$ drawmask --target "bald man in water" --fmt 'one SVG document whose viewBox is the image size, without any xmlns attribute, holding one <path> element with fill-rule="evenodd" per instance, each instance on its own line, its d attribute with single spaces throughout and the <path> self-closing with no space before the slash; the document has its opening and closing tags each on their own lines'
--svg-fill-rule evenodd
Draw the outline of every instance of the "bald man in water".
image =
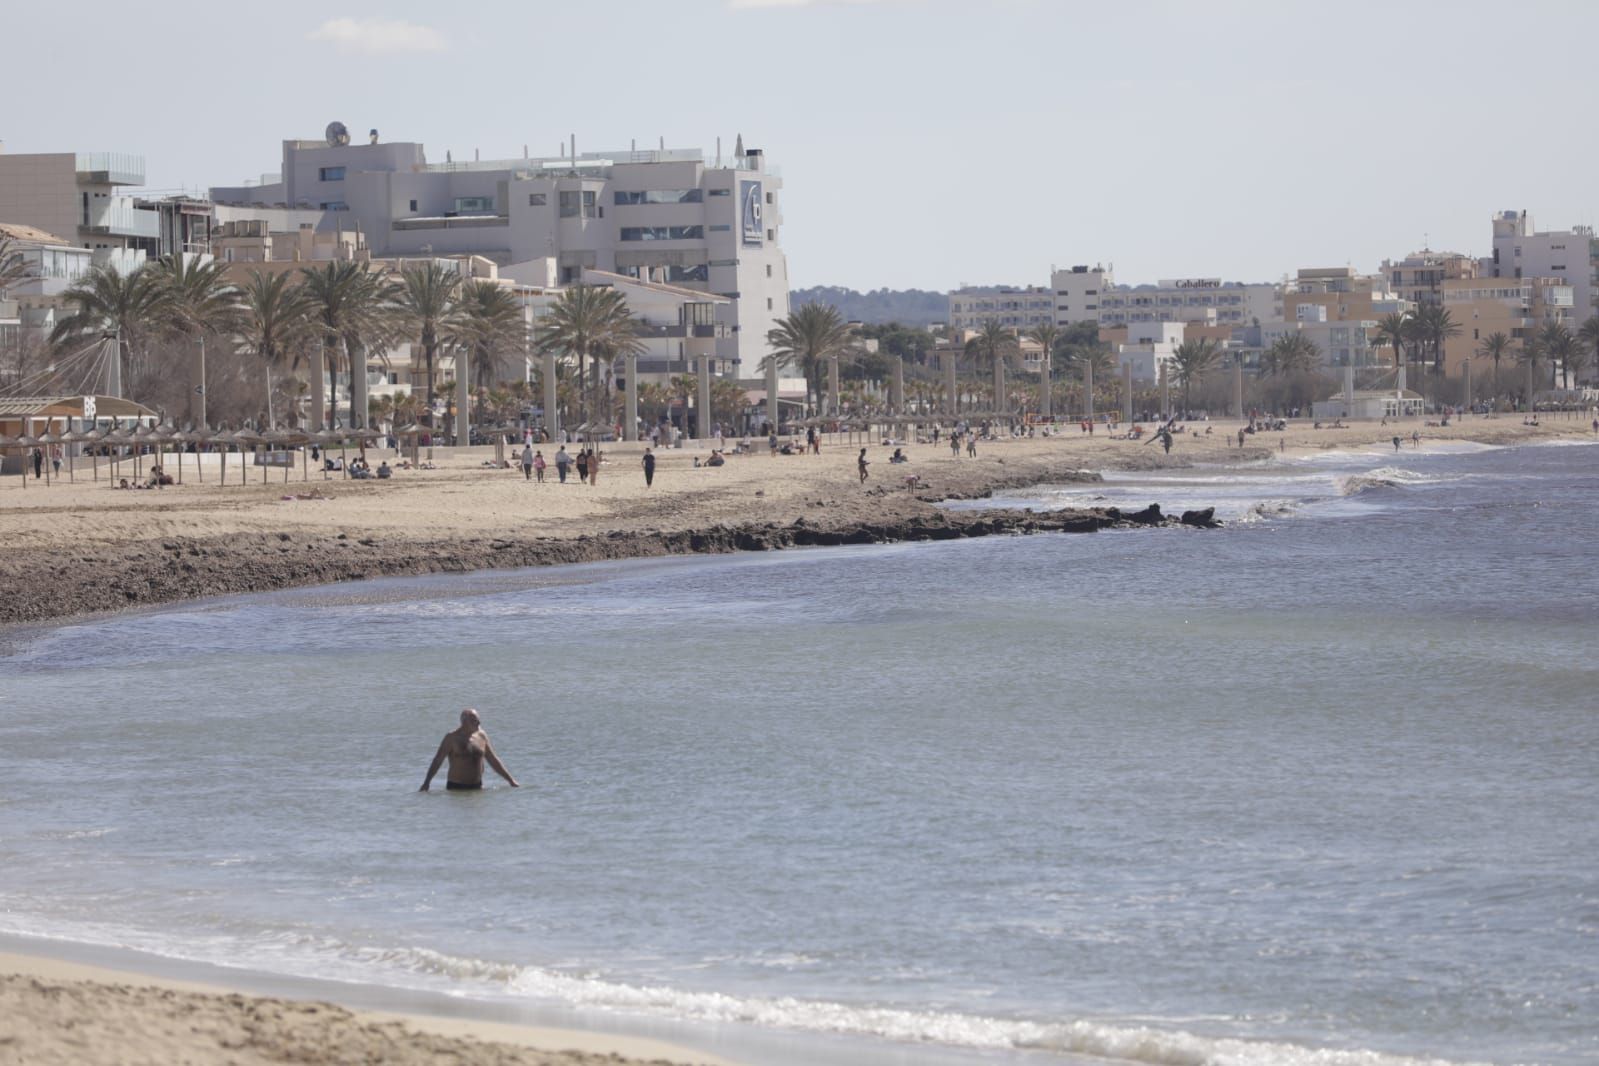
<svg viewBox="0 0 1599 1066">
<path fill-rule="evenodd" d="M 513 787 L 520 787 L 497 757 L 485 732 L 481 731 L 479 713 L 471 707 L 460 712 L 460 727 L 445 735 L 430 765 L 420 791 L 428 791 L 433 778 L 447 757 L 449 763 L 446 790 L 480 790 L 483 786 L 483 765 L 485 761 Z"/>
</svg>

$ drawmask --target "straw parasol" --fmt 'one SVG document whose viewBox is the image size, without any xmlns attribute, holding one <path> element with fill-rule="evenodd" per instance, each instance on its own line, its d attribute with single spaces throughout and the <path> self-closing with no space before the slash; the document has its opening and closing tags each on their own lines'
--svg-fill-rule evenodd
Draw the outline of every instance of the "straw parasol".
<svg viewBox="0 0 1599 1066">
<path fill-rule="evenodd" d="M 155 433 L 153 427 L 145 424 L 137 425 L 130 435 L 135 446 L 135 473 L 136 477 L 142 476 L 142 457 L 145 445 L 151 442 Z"/>
<path fill-rule="evenodd" d="M 132 436 L 120 426 L 113 425 L 102 438 L 102 442 L 111 449 L 110 456 L 112 467 L 112 479 L 120 477 L 120 463 L 122 459 L 120 449 L 132 444 Z"/>
<path fill-rule="evenodd" d="M 182 477 L 181 455 L 183 450 L 182 445 L 191 444 L 195 445 L 195 464 L 199 480 L 203 484 L 203 467 L 199 446 L 208 440 L 207 434 L 194 430 L 187 431 L 175 431 L 172 435 L 172 439 L 180 445 L 179 452 L 179 460 L 178 479 L 181 484 Z"/>
<path fill-rule="evenodd" d="M 62 437 L 47 429 L 45 433 L 38 436 L 36 440 L 40 446 L 53 446 L 62 443 Z M 44 466 L 46 485 L 50 484 L 53 465 L 47 451 Z"/>
<path fill-rule="evenodd" d="M 268 431 L 263 438 L 266 443 L 273 446 L 275 450 L 285 450 L 277 446 L 285 446 L 306 441 L 307 435 L 302 432 L 281 428 L 275 428 Z M 303 460 L 304 476 L 308 478 L 308 450 L 302 450 Z M 288 482 L 291 464 L 284 465 L 284 482 Z"/>
<path fill-rule="evenodd" d="M 2 461 L 7 451 L 16 446 L 16 439 L 4 434 L 0 434 L 0 461 Z M 23 470 L 24 482 L 25 488 L 25 462 L 21 466 Z"/>
</svg>

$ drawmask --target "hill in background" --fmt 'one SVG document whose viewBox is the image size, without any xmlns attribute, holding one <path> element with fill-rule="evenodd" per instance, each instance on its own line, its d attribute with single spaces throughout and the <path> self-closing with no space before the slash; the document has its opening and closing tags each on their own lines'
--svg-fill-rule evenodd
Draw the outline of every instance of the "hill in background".
<svg viewBox="0 0 1599 1066">
<path fill-rule="evenodd" d="M 834 307 L 848 320 L 871 324 L 898 323 L 916 326 L 942 325 L 948 319 L 948 299 L 945 293 L 914 289 L 908 290 L 881 289 L 864 292 L 837 286 L 817 286 L 809 288 L 790 291 L 790 307 L 796 309 L 806 303 L 814 302 Z"/>
</svg>

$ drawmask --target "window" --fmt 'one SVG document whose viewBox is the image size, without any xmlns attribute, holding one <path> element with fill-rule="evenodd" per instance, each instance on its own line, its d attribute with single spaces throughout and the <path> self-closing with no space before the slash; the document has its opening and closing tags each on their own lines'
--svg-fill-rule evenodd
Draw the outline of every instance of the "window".
<svg viewBox="0 0 1599 1066">
<path fill-rule="evenodd" d="M 410 199 L 408 210 L 414 212 L 418 210 L 418 201 L 415 199 Z"/>
<path fill-rule="evenodd" d="M 731 226 L 726 224 L 722 224 L 718 225 L 712 225 L 708 228 L 713 232 L 728 232 L 731 230 Z"/>
<path fill-rule="evenodd" d="M 547 203 L 547 196 L 543 193 L 531 193 L 528 197 L 528 202 L 529 206 L 545 206 Z"/>
<path fill-rule="evenodd" d="M 586 190 L 582 192 L 582 216 L 585 218 L 592 218 L 597 217 L 597 192 L 590 190 Z"/>
<path fill-rule="evenodd" d="M 342 166 L 335 166 L 333 167 L 323 167 L 319 169 L 319 180 L 326 182 L 341 181 L 345 179 L 346 168 Z"/>
<path fill-rule="evenodd" d="M 671 282 L 698 282 L 703 283 L 708 281 L 708 267 L 705 263 L 693 266 L 668 266 L 666 281 Z"/>
<path fill-rule="evenodd" d="M 773 298 L 769 297 L 766 300 L 767 310 L 773 310 L 774 308 Z"/>
<path fill-rule="evenodd" d="M 700 189 L 673 190 L 615 191 L 614 196 L 615 205 L 698 203 L 702 202 L 702 194 Z"/>
<path fill-rule="evenodd" d="M 765 268 L 766 272 L 766 276 L 770 278 L 773 276 L 773 268 L 771 264 L 767 264 Z"/>
<path fill-rule="evenodd" d="M 772 192 L 765 192 L 765 202 L 768 206 L 774 204 L 774 197 Z"/>
<path fill-rule="evenodd" d="M 321 210 L 330 211 L 343 211 L 348 210 L 348 205 L 342 201 L 330 201 L 328 202 L 321 202 L 319 206 Z"/>
<path fill-rule="evenodd" d="M 579 193 L 574 190 L 564 190 L 559 192 L 559 218 L 574 218 L 579 216 L 580 208 L 580 200 Z"/>
<path fill-rule="evenodd" d="M 493 212 L 493 201 L 491 197 L 457 197 L 454 201 L 454 210 L 456 214 Z"/>
<path fill-rule="evenodd" d="M 713 260 L 709 261 L 708 266 L 721 268 L 730 267 L 736 267 L 739 261 L 736 259 L 723 259 L 721 260 Z"/>
<path fill-rule="evenodd" d="M 713 197 L 725 197 L 730 195 L 731 190 L 727 189 L 712 189 L 707 191 L 707 195 Z"/>
<path fill-rule="evenodd" d="M 681 226 L 622 227 L 620 237 L 621 241 L 695 240 L 703 238 L 703 227 L 698 225 Z"/>
<path fill-rule="evenodd" d="M 775 230 L 771 229 L 766 230 L 766 239 L 769 241 L 775 241 Z"/>
</svg>

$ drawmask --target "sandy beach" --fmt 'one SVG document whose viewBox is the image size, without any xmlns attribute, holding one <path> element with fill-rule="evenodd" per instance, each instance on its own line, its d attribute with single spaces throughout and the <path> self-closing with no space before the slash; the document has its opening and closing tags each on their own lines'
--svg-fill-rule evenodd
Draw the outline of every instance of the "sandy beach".
<svg viewBox="0 0 1599 1066">
<path fill-rule="evenodd" d="M 654 486 L 646 489 L 640 465 L 641 445 L 609 444 L 597 485 L 558 483 L 552 466 L 543 484 L 525 481 L 520 469 L 494 469 L 492 447 L 435 451 L 435 470 L 398 470 L 392 480 L 357 481 L 318 473 L 249 470 L 250 481 L 240 486 L 237 455 L 223 485 L 218 457 L 207 456 L 203 484 L 189 456 L 183 484 L 159 490 L 114 490 L 103 461 L 97 482 L 82 459 L 73 477 L 47 484 L 7 476 L 0 485 L 0 535 L 7 544 L 0 623 L 32 622 L 227 593 L 240 593 L 378 577 L 595 561 L 643 556 L 965 536 L 1050 529 L 1095 529 L 1114 522 L 1086 513 L 1076 525 L 980 511 L 953 516 L 935 506 L 943 498 L 980 498 L 1013 486 L 1092 479 L 1098 470 L 1254 462 L 1327 450 L 1389 447 L 1397 434 L 1409 449 L 1413 432 L 1427 445 L 1450 441 L 1513 444 L 1560 436 L 1593 436 L 1586 419 L 1548 418 L 1535 428 L 1508 414 L 1433 427 L 1418 420 L 1330 429 L 1295 422 L 1285 432 L 1255 434 L 1238 448 L 1236 422 L 1200 423 L 1181 436 L 1168 457 L 1156 443 L 1084 435 L 1073 426 L 1060 436 L 983 441 L 975 458 L 952 456 L 946 445 L 906 445 L 909 464 L 889 464 L 893 446 L 866 444 L 870 476 L 863 486 L 856 473 L 861 440 L 828 435 L 819 455 L 732 455 L 724 467 L 695 466 L 710 453 L 698 442 L 660 452 Z"/>
<path fill-rule="evenodd" d="M 406 1064 L 469 1063 L 497 1066 L 616 1066 L 626 1064 L 727 1066 L 721 1059 L 641 1038 L 426 1015 L 356 1012 L 330 1003 L 245 995 L 215 986 L 173 980 L 30 955 L 0 952 L 0 1066 L 81 1066 L 88 1063 L 116 1063 L 124 1066 L 225 1063 L 247 1066 L 270 1063 L 331 1064 L 364 1063 Z"/>
</svg>

